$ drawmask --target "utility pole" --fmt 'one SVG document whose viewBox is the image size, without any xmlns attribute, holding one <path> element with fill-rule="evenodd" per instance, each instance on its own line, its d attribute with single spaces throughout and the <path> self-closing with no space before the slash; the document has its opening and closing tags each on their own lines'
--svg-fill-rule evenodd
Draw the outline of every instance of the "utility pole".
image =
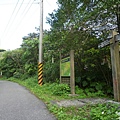
<svg viewBox="0 0 120 120">
<path fill-rule="evenodd" d="M 39 57 L 38 70 L 38 83 L 41 87 L 43 83 L 43 61 L 42 50 L 42 46 L 43 32 L 43 0 L 40 0 L 40 29 L 39 42 Z"/>
</svg>

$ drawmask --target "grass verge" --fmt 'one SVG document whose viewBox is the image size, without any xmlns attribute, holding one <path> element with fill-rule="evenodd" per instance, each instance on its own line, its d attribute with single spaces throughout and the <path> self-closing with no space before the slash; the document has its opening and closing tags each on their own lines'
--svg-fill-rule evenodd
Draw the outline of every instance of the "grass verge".
<svg viewBox="0 0 120 120">
<path fill-rule="evenodd" d="M 23 86 L 24 86 L 28 89 L 46 104 L 50 112 L 51 112 L 55 115 L 58 120 L 116 120 L 119 118 L 119 114 L 120 110 L 118 105 L 110 104 L 111 103 L 101 104 L 92 105 L 87 105 L 81 108 L 73 106 L 71 107 L 59 107 L 54 104 L 51 103 L 51 101 L 58 101 L 66 99 L 76 99 L 94 97 L 106 97 L 99 91 L 95 93 L 92 93 L 88 92 L 87 95 L 85 94 L 83 90 L 76 87 L 76 94 L 77 92 L 78 96 L 69 96 L 70 92 L 70 88 L 66 85 L 60 84 L 62 85 L 55 83 L 51 83 L 53 84 L 48 83 L 41 86 L 40 87 L 37 83 L 37 79 L 35 78 L 31 78 L 24 80 L 19 80 L 12 78 L 10 78 L 9 81 L 17 82 L 18 83 Z"/>
</svg>

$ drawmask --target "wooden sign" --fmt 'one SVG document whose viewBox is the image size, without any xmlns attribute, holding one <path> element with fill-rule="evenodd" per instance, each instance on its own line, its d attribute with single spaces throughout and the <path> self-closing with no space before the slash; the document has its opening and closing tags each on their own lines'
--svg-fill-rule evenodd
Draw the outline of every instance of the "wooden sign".
<svg viewBox="0 0 120 120">
<path fill-rule="evenodd" d="M 111 58 L 112 70 L 113 85 L 114 96 L 114 100 L 120 102 L 120 61 L 119 48 L 120 34 L 118 34 L 115 30 L 113 31 L 112 32 L 112 36 L 111 40 L 107 40 L 103 42 L 98 45 L 98 48 L 102 48 L 108 45 L 110 45 Z"/>
<path fill-rule="evenodd" d="M 105 40 L 105 41 L 99 44 L 98 47 L 98 48 L 102 48 L 106 46 L 110 45 L 110 40 Z"/>
<path fill-rule="evenodd" d="M 116 35 L 115 34 L 115 39 L 116 41 L 120 41 L 120 34 Z"/>
<path fill-rule="evenodd" d="M 70 85 L 71 89 L 71 94 L 74 95 L 75 93 L 75 80 L 74 65 L 74 50 L 71 50 L 69 56 L 64 56 L 60 55 L 60 83 L 65 83 L 69 85 Z"/>
<path fill-rule="evenodd" d="M 110 40 L 113 39 L 113 36 L 116 41 L 120 41 L 120 35 L 117 33 L 119 32 L 117 32 L 114 30 L 113 30 L 110 36 L 112 36 L 110 38 L 102 42 L 98 45 L 98 48 L 102 48 L 112 44 L 114 43 Z"/>
<path fill-rule="evenodd" d="M 60 69 L 61 67 L 60 72 L 61 76 L 65 77 L 66 76 L 70 76 L 70 56 L 68 56 L 61 59 Z"/>
</svg>

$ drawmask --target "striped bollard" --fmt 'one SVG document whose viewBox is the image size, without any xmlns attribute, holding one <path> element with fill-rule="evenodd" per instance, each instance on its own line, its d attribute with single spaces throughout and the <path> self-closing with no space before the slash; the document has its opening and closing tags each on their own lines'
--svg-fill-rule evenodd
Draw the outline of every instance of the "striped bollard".
<svg viewBox="0 0 120 120">
<path fill-rule="evenodd" d="M 38 83 L 41 87 L 43 83 L 43 63 L 38 63 Z"/>
</svg>

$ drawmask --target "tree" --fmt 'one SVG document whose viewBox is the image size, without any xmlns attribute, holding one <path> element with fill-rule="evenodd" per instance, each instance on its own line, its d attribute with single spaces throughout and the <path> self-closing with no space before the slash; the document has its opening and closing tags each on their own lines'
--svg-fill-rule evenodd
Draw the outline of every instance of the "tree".
<svg viewBox="0 0 120 120">
<path fill-rule="evenodd" d="M 16 49 L 18 50 L 8 51 L 4 52 L 3 57 L 0 61 L 1 61 L 0 67 L 3 73 L 3 75 L 5 75 L 7 77 L 12 77 L 15 73 L 16 72 L 20 69 L 22 70 L 22 62 L 20 58 L 22 54 L 22 50 L 20 49 Z"/>
<path fill-rule="evenodd" d="M 38 38 L 37 34 L 33 33 L 32 33 L 28 34 L 28 36 L 24 37 L 23 38 L 23 42 L 20 49 L 13 50 L 11 51 L 7 51 L 2 55 L 3 57 L 0 62 L 1 62 L 0 67 L 3 72 L 3 75 L 7 76 L 8 78 L 11 77 L 23 78 L 24 79 L 28 77 L 29 76 L 31 76 L 36 75 L 37 71 L 38 57 Z"/>
<path fill-rule="evenodd" d="M 1 49 L 0 48 L 0 52 L 3 52 L 7 50 Z"/>
<path fill-rule="evenodd" d="M 49 41 L 51 46 L 54 51 L 58 51 L 64 53 L 68 52 L 72 49 L 76 50 L 75 51 L 75 58 L 76 64 L 75 68 L 77 72 L 76 73 L 76 79 L 81 76 L 81 81 L 79 81 L 79 84 L 84 87 L 88 87 L 93 82 L 99 83 L 101 82 L 106 83 L 102 86 L 106 85 L 110 87 L 112 85 L 111 82 L 111 74 L 110 57 L 109 48 L 105 48 L 101 50 L 97 48 L 100 42 L 106 40 L 110 32 L 110 30 L 117 26 L 116 21 L 116 15 L 113 9 L 114 5 L 117 5 L 119 1 L 112 1 L 86 0 L 82 1 L 76 0 L 58 0 L 59 9 L 50 14 L 49 15 L 48 22 L 51 26 L 52 27 L 50 32 L 49 33 Z M 106 58 L 106 62 L 101 67 L 102 60 L 103 62 Z M 88 84 L 85 84 L 85 80 L 86 82 Z M 95 88 L 95 83 L 94 86 Z"/>
</svg>

